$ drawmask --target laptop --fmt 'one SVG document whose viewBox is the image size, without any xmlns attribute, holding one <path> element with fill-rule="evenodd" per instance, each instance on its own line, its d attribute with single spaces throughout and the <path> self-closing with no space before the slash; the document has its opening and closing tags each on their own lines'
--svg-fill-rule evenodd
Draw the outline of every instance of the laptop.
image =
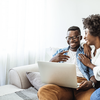
<svg viewBox="0 0 100 100">
<path fill-rule="evenodd" d="M 49 84 L 55 84 L 59 86 L 67 87 L 72 88 L 77 88 L 79 87 L 79 83 L 77 83 L 76 69 L 76 65 L 74 64 L 62 63 L 50 62 L 38 61 L 38 64 L 41 77 L 41 81 L 44 83 Z"/>
</svg>

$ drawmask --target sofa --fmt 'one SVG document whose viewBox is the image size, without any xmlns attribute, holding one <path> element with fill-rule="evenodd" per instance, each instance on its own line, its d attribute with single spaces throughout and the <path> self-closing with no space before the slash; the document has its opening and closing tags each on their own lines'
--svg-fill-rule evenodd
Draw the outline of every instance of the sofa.
<svg viewBox="0 0 100 100">
<path fill-rule="evenodd" d="M 19 91 L 22 91 L 29 88 L 29 87 L 33 87 L 26 76 L 26 72 L 38 72 L 39 71 L 38 66 L 37 64 L 30 64 L 32 65 L 27 65 L 13 68 L 9 70 L 9 84 L 8 85 L 0 86 L 0 97 L 1 97 L 6 96 L 4 95 L 12 94 Z M 0 98 L 0 100 L 1 100 L 3 99 L 2 98 Z M 3 100 L 6 100 L 6 99 L 4 99 Z M 8 98 L 7 100 L 8 100 L 9 100 Z"/>
<path fill-rule="evenodd" d="M 34 87 L 30 82 L 26 75 L 26 72 L 39 72 L 38 64 L 30 64 L 32 65 L 27 65 L 16 67 L 13 68 L 9 70 L 9 77 L 8 75 L 9 84 L 2 86 L 0 86 L 0 95 L 0 100 L 7 100 L 2 98 L 1 97 L 11 94 L 12 94 L 19 91 L 23 91 L 26 90 L 31 87 Z M 47 48 L 46 50 L 45 61 L 49 61 L 54 53 L 60 48 L 49 47 L 51 48 Z M 41 84 L 40 88 L 42 86 Z M 7 98 L 7 99 L 8 100 L 8 97 Z M 12 99 L 14 100 L 14 98 Z M 37 89 L 36 90 L 37 92 Z M 10 97 L 9 99 L 10 100 Z"/>
</svg>

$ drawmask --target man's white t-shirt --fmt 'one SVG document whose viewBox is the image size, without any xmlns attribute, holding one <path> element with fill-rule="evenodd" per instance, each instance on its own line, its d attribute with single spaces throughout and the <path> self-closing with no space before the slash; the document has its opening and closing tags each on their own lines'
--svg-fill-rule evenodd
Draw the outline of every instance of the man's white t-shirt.
<svg viewBox="0 0 100 100">
<path fill-rule="evenodd" d="M 83 76 L 77 65 L 76 54 L 77 53 L 73 51 L 72 52 L 69 48 L 68 55 L 70 58 L 68 58 L 68 60 L 64 63 L 69 63 L 76 64 L 76 73 L 78 77 L 83 77 Z"/>
</svg>

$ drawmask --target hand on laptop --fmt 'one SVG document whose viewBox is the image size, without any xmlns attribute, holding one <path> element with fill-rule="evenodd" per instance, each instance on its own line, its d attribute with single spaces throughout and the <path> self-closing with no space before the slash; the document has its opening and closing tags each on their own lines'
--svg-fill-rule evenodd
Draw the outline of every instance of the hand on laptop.
<svg viewBox="0 0 100 100">
<path fill-rule="evenodd" d="M 92 86 L 91 81 L 82 81 L 79 86 L 76 90 L 87 90 L 91 88 Z"/>
<path fill-rule="evenodd" d="M 59 53 L 49 61 L 54 62 L 58 62 L 63 61 L 64 62 L 68 60 L 68 58 L 71 58 L 68 56 L 63 54 L 69 51 L 64 51 L 60 53 Z"/>
</svg>

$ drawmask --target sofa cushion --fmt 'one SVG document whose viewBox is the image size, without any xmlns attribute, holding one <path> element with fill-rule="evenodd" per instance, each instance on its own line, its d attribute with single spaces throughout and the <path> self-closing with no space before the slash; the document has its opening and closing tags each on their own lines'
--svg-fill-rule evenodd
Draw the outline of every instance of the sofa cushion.
<svg viewBox="0 0 100 100">
<path fill-rule="evenodd" d="M 39 88 L 45 85 L 47 85 L 41 81 L 40 74 L 39 72 L 26 72 L 26 75 L 29 81 L 34 87 L 35 88 L 38 90 Z"/>
<path fill-rule="evenodd" d="M 9 85 L 11 84 L 8 85 L 0 86 L 0 96 L 1 96 L 12 93 L 23 90 L 24 89 L 21 89 L 13 85 Z"/>
</svg>

